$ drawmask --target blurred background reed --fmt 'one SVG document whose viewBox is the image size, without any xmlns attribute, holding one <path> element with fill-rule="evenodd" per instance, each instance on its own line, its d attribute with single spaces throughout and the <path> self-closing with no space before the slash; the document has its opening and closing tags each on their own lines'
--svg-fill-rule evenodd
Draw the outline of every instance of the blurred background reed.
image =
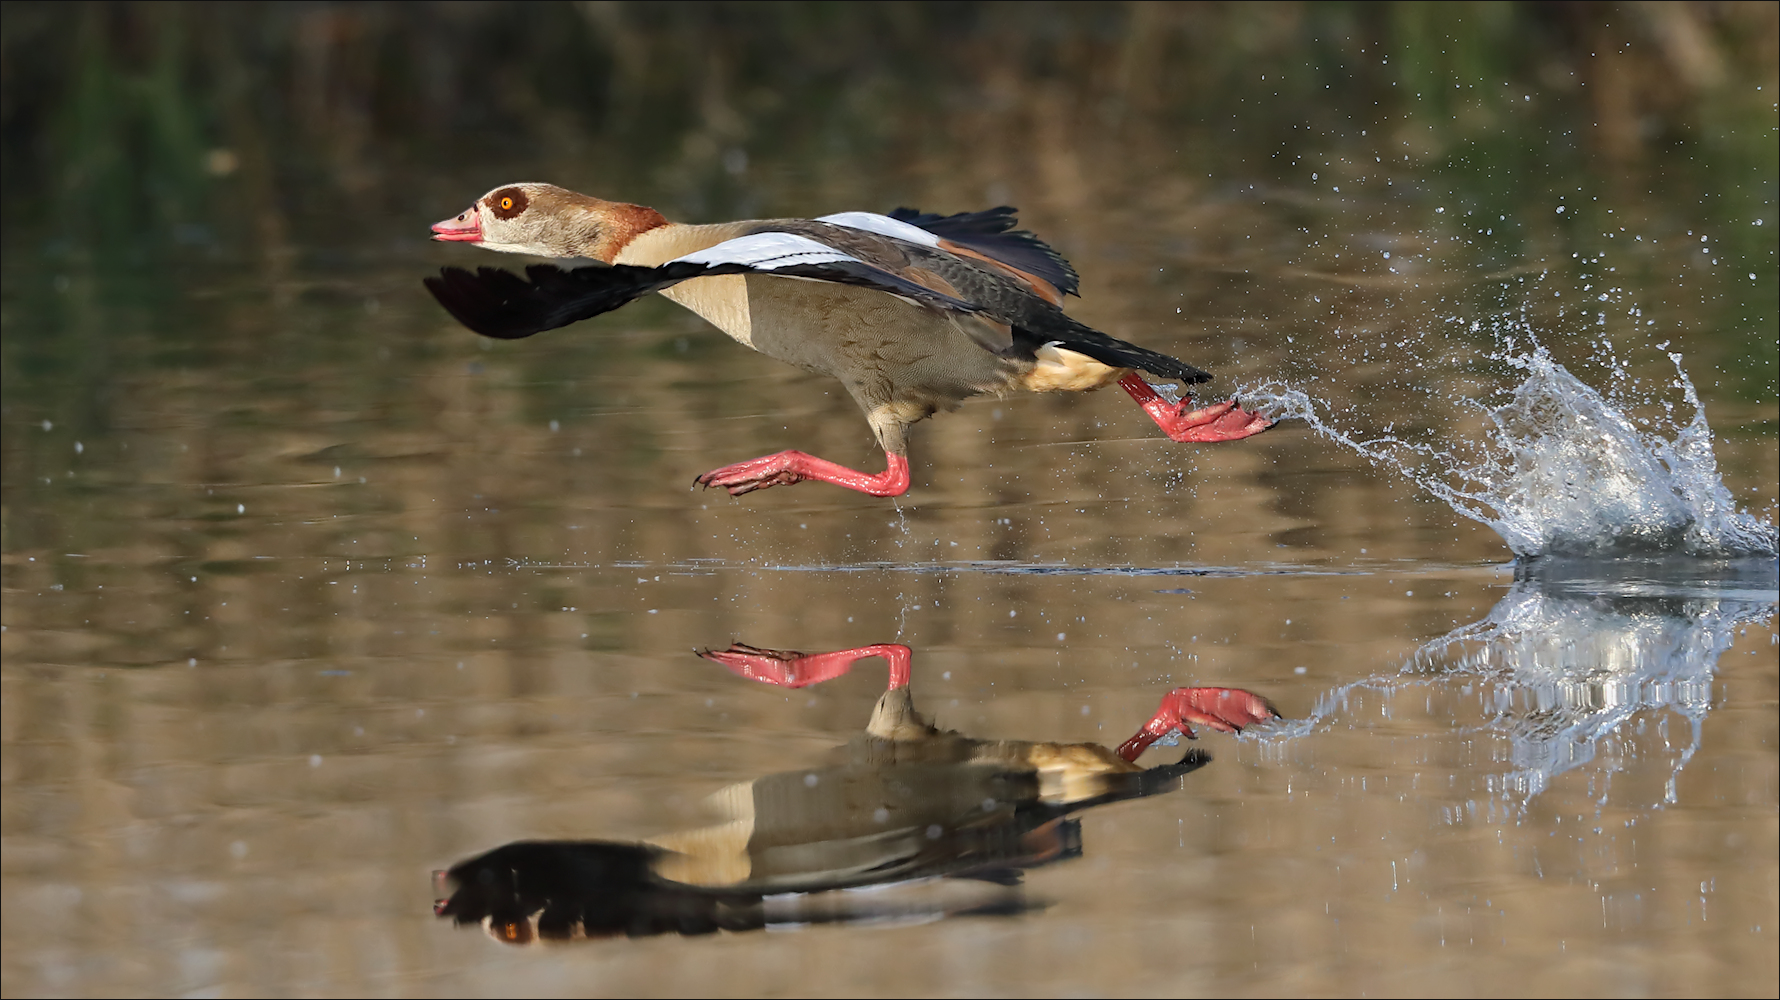
<svg viewBox="0 0 1780 1000">
<path fill-rule="evenodd" d="M 467 197 L 443 178 L 516 169 L 656 202 L 675 215 L 716 218 L 771 212 L 827 194 L 903 195 L 936 151 L 978 144 L 992 160 L 1002 134 L 1050 129 L 1120 147 L 1132 172 L 1154 167 L 1186 147 L 1214 173 L 1221 158 L 1257 158 L 1253 143 L 1227 141 L 1234 111 L 1238 133 L 1276 135 L 1269 157 L 1285 164 L 1306 152 L 1373 149 L 1380 129 L 1417 165 L 1473 175 L 1478 192 L 1511 203 L 1527 188 L 1556 187 L 1584 172 L 1609 169 L 1631 190 L 1649 183 L 1653 162 L 1684 153 L 1709 212 L 1740 219 L 1770 199 L 1777 154 L 1771 131 L 1779 23 L 1771 3 L 1129 3 L 322 3 L 244 4 L 7 2 L 0 60 L 6 243 L 71 255 L 246 251 L 273 260 L 294 246 L 372 246 L 410 212 L 438 215 L 433 202 Z M 1255 176 L 1283 172 L 1249 161 Z"/>
</svg>

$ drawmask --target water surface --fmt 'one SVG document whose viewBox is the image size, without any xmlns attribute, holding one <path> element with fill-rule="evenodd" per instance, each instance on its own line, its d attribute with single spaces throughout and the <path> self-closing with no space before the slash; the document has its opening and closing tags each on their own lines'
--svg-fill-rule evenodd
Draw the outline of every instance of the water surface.
<svg viewBox="0 0 1780 1000">
<path fill-rule="evenodd" d="M 1679 556 L 1686 518 L 1663 520 L 1637 560 L 1540 557 L 1428 491 L 1526 384 L 1535 350 L 1622 415 L 1655 475 L 1696 414 L 1676 366 L 1698 394 L 1718 497 L 1770 535 L 1780 474 L 1777 434 L 1771 146 L 1771 99 L 1721 98 L 1721 135 L 1580 148 L 1570 132 L 1608 119 L 1548 73 L 1503 70 L 1525 100 L 1371 108 L 1380 62 L 1301 46 L 1255 69 L 1357 70 L 1345 95 L 1243 81 L 1169 92 L 1173 63 L 1129 39 L 1188 30 L 1175 22 L 1079 36 L 1130 58 L 1115 81 L 1069 47 L 1051 69 L 1009 62 L 927 92 L 858 89 L 832 120 L 853 121 L 895 95 L 929 117 L 870 119 L 902 152 L 786 127 L 760 92 L 694 113 L 679 144 L 589 153 L 585 133 L 542 112 L 532 143 L 429 169 L 415 186 L 375 178 L 399 158 L 374 130 L 322 180 L 289 166 L 256 195 L 252 146 L 221 196 L 259 205 L 262 238 L 139 249 L 74 237 L 8 204 L 3 421 L 4 990 L 9 994 L 885 994 L 1378 993 L 1763 994 L 1777 979 L 1780 638 L 1772 551 Z M 869 431 L 839 387 L 750 353 L 662 301 L 517 344 L 478 340 L 427 300 L 419 279 L 439 266 L 507 263 L 424 241 L 425 228 L 495 182 L 546 175 L 600 193 L 651 201 L 685 219 L 1011 202 L 1083 272 L 1082 320 L 1218 372 L 1212 391 L 1296 391 L 1357 450 L 1298 420 L 1236 445 L 1175 446 L 1118 394 L 978 400 L 915 429 L 913 490 L 892 502 L 807 483 L 735 499 L 689 488 L 697 472 L 789 446 L 875 470 Z M 1201 732 L 1210 761 L 1156 793 L 1081 811 L 1079 856 L 1055 858 L 964 906 L 938 888 L 836 921 L 791 907 L 771 931 L 510 946 L 433 916 L 433 871 L 522 839 L 635 841 L 711 823 L 706 797 L 728 785 L 818 766 L 864 727 L 886 682 L 878 662 L 795 691 L 750 682 L 697 655 L 735 643 L 813 653 L 888 642 L 910 646 L 915 708 L 970 739 L 1120 744 L 1176 686 L 1238 687 L 1268 698 L 1285 717 L 1239 736 Z M 292 128 L 350 120 L 323 100 Z M 1376 462 L 1388 439 L 1428 466 Z M 1162 745 L 1138 762 L 1172 765 L 1185 751 Z M 364 197 L 334 198 L 359 167 Z M 1328 25 L 1296 13 L 1300 40 Z"/>
</svg>

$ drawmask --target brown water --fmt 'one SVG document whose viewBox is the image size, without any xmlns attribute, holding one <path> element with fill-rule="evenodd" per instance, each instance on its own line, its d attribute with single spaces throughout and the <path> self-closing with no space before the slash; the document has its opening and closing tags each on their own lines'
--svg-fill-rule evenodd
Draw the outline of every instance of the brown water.
<svg viewBox="0 0 1780 1000">
<path fill-rule="evenodd" d="M 423 241 L 425 228 L 497 181 L 544 173 L 515 152 L 495 172 L 463 170 L 370 213 L 363 230 L 251 252 L 201 248 L 105 257 L 12 226 L 6 259 L 2 685 L 4 994 L 1457 994 L 1744 995 L 1770 993 L 1780 973 L 1780 652 L 1773 559 L 1520 569 L 1497 535 L 1296 422 L 1229 446 L 1176 446 L 1114 393 L 975 401 L 914 431 L 915 487 L 894 502 L 809 483 L 734 499 L 688 487 L 706 469 L 790 446 L 875 471 L 869 431 L 838 386 L 752 354 L 659 299 L 529 342 L 479 341 L 426 299 L 419 279 L 439 266 L 513 262 Z M 1012 203 L 1083 272 L 1082 320 L 1218 372 L 1217 390 L 1286 378 L 1368 429 L 1439 443 L 1479 433 L 1472 399 L 1514 386 L 1489 331 L 1520 330 L 1645 417 L 1682 404 L 1662 349 L 1679 351 L 1705 402 L 1721 473 L 1739 503 L 1770 518 L 1780 489 L 1771 171 L 1727 208 L 1696 196 L 1719 176 L 1676 155 L 1632 169 L 1593 159 L 1544 186 L 1500 189 L 1483 152 L 1445 154 L 1349 134 L 1293 167 L 1273 163 L 1271 125 L 1244 126 L 1223 150 L 1177 150 L 1153 117 L 1121 118 L 1042 81 L 988 81 L 1001 112 L 956 107 L 923 126 L 928 145 L 898 163 L 844 149 L 816 169 L 758 152 L 711 189 L 764 215 Z M 799 691 L 746 682 L 695 653 L 735 642 L 815 652 L 894 641 L 913 648 L 913 702 L 940 726 L 975 738 L 1119 744 L 1179 685 L 1238 687 L 1267 697 L 1285 717 L 1241 736 L 1201 734 L 1213 761 L 1158 794 L 1081 812 L 1082 856 L 1032 868 L 1003 915 L 937 916 L 512 948 L 433 916 L 431 872 L 517 839 L 635 840 L 710 822 L 702 800 L 726 785 L 812 766 L 861 731 L 885 682 L 878 661 Z M 637 191 L 597 191 L 669 204 L 684 176 L 632 162 Z M 1509 145 L 1559 133 L 1545 118 Z"/>
</svg>

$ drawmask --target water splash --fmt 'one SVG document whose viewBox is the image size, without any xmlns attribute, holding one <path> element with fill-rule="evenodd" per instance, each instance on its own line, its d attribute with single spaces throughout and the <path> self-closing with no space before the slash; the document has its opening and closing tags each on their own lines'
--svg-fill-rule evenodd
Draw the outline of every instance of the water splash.
<svg viewBox="0 0 1780 1000">
<path fill-rule="evenodd" d="M 1780 547 L 1776 526 L 1739 509 L 1718 474 L 1704 410 L 1676 354 L 1668 354 L 1678 373 L 1674 383 L 1694 410 L 1692 419 L 1668 440 L 1655 430 L 1640 430 L 1623 406 L 1581 381 L 1539 347 L 1531 352 L 1496 357 L 1526 375 L 1499 407 L 1466 400 L 1485 419 L 1483 437 L 1439 446 L 1407 441 L 1393 434 L 1362 439 L 1336 425 L 1327 405 L 1304 392 L 1281 383 L 1266 383 L 1242 393 L 1243 398 L 1282 418 L 1304 419 L 1315 431 L 1376 463 L 1396 470 L 1462 514 L 1493 528 L 1518 556 L 1564 555 L 1593 557 L 1669 553 L 1722 558 L 1777 554 Z"/>
</svg>

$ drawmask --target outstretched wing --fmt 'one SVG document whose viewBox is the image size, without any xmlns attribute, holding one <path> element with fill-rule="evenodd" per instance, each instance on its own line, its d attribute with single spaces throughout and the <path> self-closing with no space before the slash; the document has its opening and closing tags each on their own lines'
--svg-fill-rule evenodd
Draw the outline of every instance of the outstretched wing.
<svg viewBox="0 0 1780 1000">
<path fill-rule="evenodd" d="M 999 342 L 982 342 L 985 349 L 1030 359 L 1045 344 L 1058 344 L 1115 367 L 1134 368 L 1198 383 L 1211 376 L 1177 359 L 1124 342 L 1073 320 L 1059 309 L 1056 288 L 1034 286 L 1054 279 L 1073 293 L 1076 273 L 1053 251 L 1028 233 L 1004 231 L 1013 224 L 1012 208 L 947 217 L 909 215 L 934 229 L 871 213 L 845 213 L 813 221 L 785 220 L 657 266 L 595 265 L 569 269 L 548 265 L 529 266 L 525 278 L 504 270 L 447 268 L 424 281 L 431 294 L 460 322 L 477 333 L 500 339 L 519 339 L 612 311 L 642 296 L 693 278 L 733 274 L 761 274 L 853 285 L 881 291 L 925 307 L 958 314 L 976 314 L 1004 331 Z M 986 253 L 963 252 L 933 229 L 970 237 L 1037 270 L 1032 273 Z M 1025 247 L 1032 259 L 1021 258 L 1008 247 Z M 988 236 L 1007 239 L 1002 244 L 984 243 Z"/>
<path fill-rule="evenodd" d="M 965 313 L 980 312 L 978 305 L 924 286 L 809 238 L 787 233 L 766 232 L 733 239 L 655 267 L 616 265 L 564 269 L 546 264 L 527 267 L 525 278 L 497 268 L 480 268 L 475 272 L 445 267 L 438 276 L 425 279 L 425 285 L 442 306 L 470 330 L 498 339 L 518 339 L 614 310 L 642 296 L 692 278 L 717 275 L 755 273 L 812 279 L 877 289 L 932 308 Z"/>
</svg>

